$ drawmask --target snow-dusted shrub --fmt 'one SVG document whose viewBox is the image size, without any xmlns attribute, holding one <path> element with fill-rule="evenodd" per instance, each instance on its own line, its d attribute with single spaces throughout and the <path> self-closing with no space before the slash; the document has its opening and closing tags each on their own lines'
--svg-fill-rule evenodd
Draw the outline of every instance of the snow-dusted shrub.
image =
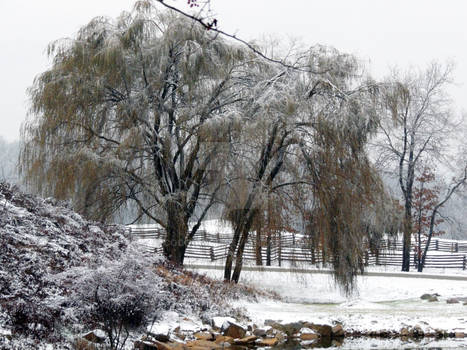
<svg viewBox="0 0 467 350">
<path fill-rule="evenodd" d="M 141 330 L 165 311 L 174 311 L 182 315 L 199 317 L 207 323 L 214 316 L 231 316 L 232 310 L 228 304 L 229 300 L 250 294 L 239 286 L 233 287 L 169 265 L 159 256 L 145 253 L 145 249 L 131 241 L 122 227 L 105 225 L 85 220 L 65 205 L 52 199 L 43 199 L 25 194 L 9 184 L 0 183 L 0 326 L 12 333 L 7 349 L 38 349 L 37 344 L 53 344 L 58 348 L 67 348 L 78 335 L 96 328 L 104 330 L 108 336 L 107 344 L 116 349 L 122 347 L 130 331 L 132 339 L 136 339 Z"/>
<path fill-rule="evenodd" d="M 158 304 L 162 290 L 165 284 L 161 277 L 157 276 L 152 268 L 148 266 L 147 261 L 138 260 L 138 255 L 131 257 L 129 251 L 122 262 L 108 261 L 95 269 L 74 269 L 67 272 L 64 280 L 68 280 L 71 284 L 72 293 L 71 298 L 76 307 L 75 311 L 77 319 L 92 328 L 99 328 L 105 331 L 112 349 L 121 349 L 129 335 L 129 331 L 145 325 L 157 316 L 156 312 L 160 309 Z"/>
</svg>

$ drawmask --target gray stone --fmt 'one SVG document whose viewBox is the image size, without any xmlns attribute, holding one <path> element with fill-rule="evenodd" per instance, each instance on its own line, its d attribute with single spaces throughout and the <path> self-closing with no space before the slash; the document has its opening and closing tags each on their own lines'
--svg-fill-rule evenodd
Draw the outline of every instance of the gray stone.
<svg viewBox="0 0 467 350">
<path fill-rule="evenodd" d="M 446 300 L 447 304 L 452 304 L 459 303 L 459 300 L 455 298 L 450 298 Z"/>
<path fill-rule="evenodd" d="M 253 331 L 253 334 L 258 337 L 265 337 L 266 335 L 266 331 L 264 329 L 258 328 Z"/>
<path fill-rule="evenodd" d="M 246 329 L 239 325 L 231 322 L 228 322 L 229 326 L 224 329 L 223 330 L 222 335 L 231 337 L 235 339 L 240 338 L 244 338 L 246 335 Z"/>
<path fill-rule="evenodd" d="M 332 327 L 329 325 L 320 325 L 310 324 L 306 324 L 306 328 L 307 327 L 315 331 L 321 335 L 321 337 L 326 338 L 330 338 L 332 335 Z"/>
</svg>

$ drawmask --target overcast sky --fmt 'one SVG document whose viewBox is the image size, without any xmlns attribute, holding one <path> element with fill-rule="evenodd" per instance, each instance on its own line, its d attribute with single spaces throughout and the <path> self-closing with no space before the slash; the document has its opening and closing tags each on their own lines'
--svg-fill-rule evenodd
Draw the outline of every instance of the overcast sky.
<svg viewBox="0 0 467 350">
<path fill-rule="evenodd" d="M 333 46 L 341 51 L 355 54 L 368 63 L 371 72 L 377 77 L 382 77 L 390 66 L 397 65 L 405 69 L 414 66 L 424 66 L 432 60 L 443 62 L 453 59 L 456 63 L 455 78 L 458 85 L 450 90 L 458 107 L 467 111 L 467 1 L 463 0 L 242 0 L 211 0 L 213 9 L 219 22 L 220 28 L 248 40 L 271 34 L 285 37 L 300 38 L 305 45 L 323 44 Z M 41 0 L 20 0 L 14 1 L 0 0 L 0 13 L 2 13 L 0 43 L 1 52 L 0 59 L 0 136 L 10 141 L 19 138 L 19 128 L 27 113 L 28 105 L 26 90 L 32 83 L 35 76 L 46 69 L 49 62 L 45 54 L 47 44 L 56 39 L 73 36 L 82 25 L 97 15 L 117 16 L 121 11 L 131 9 L 134 1 L 124 0 L 85 0 L 75 1 Z M 182 7 L 186 6 L 186 0 L 175 0 L 175 4 Z"/>
</svg>

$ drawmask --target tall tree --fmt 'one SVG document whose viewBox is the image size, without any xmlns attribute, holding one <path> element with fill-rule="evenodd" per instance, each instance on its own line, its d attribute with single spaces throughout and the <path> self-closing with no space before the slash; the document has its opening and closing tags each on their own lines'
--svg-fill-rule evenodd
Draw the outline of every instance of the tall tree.
<svg viewBox="0 0 467 350">
<path fill-rule="evenodd" d="M 451 183 L 447 187 L 444 196 L 436 201 L 433 205 L 429 217 L 429 227 L 427 236 L 427 240 L 420 260 L 418 264 L 418 272 L 422 272 L 425 265 L 426 258 L 431 241 L 432 238 L 435 232 L 435 228 L 437 221 L 437 217 L 441 208 L 451 199 L 453 195 L 463 188 L 465 189 L 465 186 L 467 182 L 467 161 L 463 160 L 463 167 L 460 171 L 460 175 L 453 178 Z"/>
<path fill-rule="evenodd" d="M 435 206 L 439 201 L 439 196 L 440 188 L 435 183 L 435 175 L 431 168 L 426 165 L 420 175 L 416 177 L 414 191 L 414 207 L 414 218 L 413 233 L 416 237 L 415 260 L 418 270 L 420 270 L 422 250 L 422 237 L 428 237 L 429 233 L 431 214 Z M 435 227 L 445 221 L 441 218 L 434 222 L 434 227 Z M 433 231 L 432 235 L 438 235 L 445 232 L 440 231 Z"/>
<path fill-rule="evenodd" d="M 75 39 L 55 42 L 50 45 L 49 52 L 53 59 L 52 67 L 37 77 L 29 91 L 32 102 L 32 116 L 22 128 L 23 145 L 20 157 L 21 171 L 39 191 L 61 198 L 72 198 L 76 208 L 88 217 L 104 220 L 130 201 L 139 207 L 139 217 L 146 216 L 163 226 L 168 234 L 163 246 L 165 255 L 175 264 L 182 264 L 185 250 L 213 202 L 222 183 L 223 149 L 240 103 L 248 99 L 251 82 L 249 76 L 255 65 L 252 54 L 244 49 L 228 44 L 199 24 L 172 14 L 156 12 L 145 2 L 139 2 L 132 13 L 124 13 L 115 21 L 98 17 L 81 29 Z M 193 226 L 189 228 L 188 222 L 193 220 Z"/>
<path fill-rule="evenodd" d="M 404 204 L 405 216 L 403 234 L 403 250 L 402 271 L 409 271 L 410 267 L 411 238 L 413 230 L 413 194 L 415 178 L 420 164 L 431 159 L 442 161 L 447 152 L 448 141 L 456 131 L 450 107 L 450 102 L 446 95 L 445 90 L 451 79 L 452 66 L 433 63 L 425 70 L 403 76 L 395 71 L 384 86 L 382 94 L 383 107 L 380 128 L 381 133 L 375 148 L 378 155 L 378 164 L 386 169 L 398 168 L 394 171 L 397 176 Z"/>
</svg>

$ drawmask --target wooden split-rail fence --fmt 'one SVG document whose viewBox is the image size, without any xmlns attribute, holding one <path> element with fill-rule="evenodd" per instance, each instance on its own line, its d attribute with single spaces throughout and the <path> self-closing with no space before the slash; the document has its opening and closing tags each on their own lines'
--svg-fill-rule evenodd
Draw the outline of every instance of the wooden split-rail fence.
<svg viewBox="0 0 467 350">
<path fill-rule="evenodd" d="M 321 264 L 330 262 L 331 257 L 326 257 L 321 250 L 311 248 L 311 244 L 300 235 L 290 234 L 282 234 L 271 238 L 269 246 L 264 238 L 261 244 L 261 258 L 263 265 L 267 262 L 280 266 L 284 263 L 295 264 Z M 425 268 L 450 268 L 467 270 L 467 243 L 432 239 L 425 262 Z M 215 261 L 221 261 L 226 258 L 231 238 L 231 234 L 221 233 L 209 233 L 205 231 L 198 231 L 193 240 L 188 246 L 185 253 L 185 258 Z M 402 266 L 402 241 L 384 240 L 377 251 L 367 250 L 365 254 L 363 263 L 367 266 Z M 131 234 L 141 239 L 165 239 L 165 233 L 164 229 L 150 228 L 134 228 L 128 228 Z M 245 248 L 243 256 L 244 260 L 256 261 L 258 257 L 254 234 L 252 234 Z M 162 253 L 162 247 L 147 247 L 148 251 Z M 412 253 L 412 263 L 416 267 L 416 255 Z M 425 247 L 425 242 L 421 245 Z"/>
</svg>

